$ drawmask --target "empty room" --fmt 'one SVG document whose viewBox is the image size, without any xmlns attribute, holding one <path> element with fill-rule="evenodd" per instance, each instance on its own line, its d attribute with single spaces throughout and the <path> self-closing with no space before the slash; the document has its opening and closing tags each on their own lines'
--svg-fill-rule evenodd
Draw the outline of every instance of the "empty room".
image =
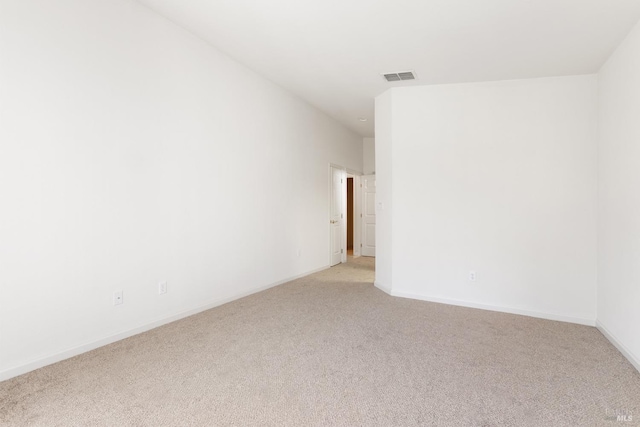
<svg viewBox="0 0 640 427">
<path fill-rule="evenodd" d="M 640 426 L 640 0 L 400 0 L 393 2 L 354 0 L 0 0 L 0 426 Z"/>
</svg>

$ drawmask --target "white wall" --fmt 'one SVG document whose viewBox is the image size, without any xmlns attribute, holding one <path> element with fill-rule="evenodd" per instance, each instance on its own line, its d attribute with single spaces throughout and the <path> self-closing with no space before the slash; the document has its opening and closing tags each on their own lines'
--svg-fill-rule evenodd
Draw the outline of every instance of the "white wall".
<svg viewBox="0 0 640 427">
<path fill-rule="evenodd" d="M 364 137 L 363 140 L 363 173 L 366 175 L 370 175 L 375 173 L 375 138 Z"/>
<path fill-rule="evenodd" d="M 392 129 L 392 91 L 387 91 L 377 97 L 375 101 L 375 112 L 376 155 L 375 160 L 376 180 L 376 206 L 375 253 L 376 257 L 375 268 L 375 285 L 390 294 L 392 283 L 392 251 L 393 247 L 392 234 L 393 229 L 391 212 L 392 212 Z"/>
<path fill-rule="evenodd" d="M 376 224 L 376 272 L 375 285 L 389 294 L 391 290 L 391 282 L 393 278 L 391 269 L 393 250 L 393 228 L 391 212 L 393 195 L 392 188 L 393 180 L 392 173 L 392 133 L 393 117 L 392 102 L 392 91 L 387 91 L 377 97 L 375 106 L 376 116 Z"/>
<path fill-rule="evenodd" d="M 329 246 L 328 205 L 328 162 L 362 171 L 362 139 L 297 98 L 225 56 L 206 43 L 135 2 L 124 0 L 1 1 L 0 22 L 0 261 L 0 379 L 116 339 L 153 322 L 233 298 L 328 265 Z M 124 305 L 114 308 L 111 296 L 116 289 L 124 290 Z M 163 279 L 169 282 L 169 293 L 158 297 L 156 284 Z"/>
<path fill-rule="evenodd" d="M 382 247 L 387 243 L 380 238 L 377 263 L 391 264 L 391 293 L 396 295 L 493 309 L 594 325 L 596 316 L 596 108 L 597 87 L 595 75 L 515 81 L 395 88 L 378 98 L 375 121 L 391 122 L 390 137 L 381 138 L 376 127 L 377 177 L 379 191 L 391 184 L 394 205 L 385 212 L 393 219 L 379 222 L 378 233 L 384 235 L 393 227 L 392 255 Z M 380 168 L 382 150 L 390 151 L 391 171 Z M 476 271 L 477 281 L 468 281 L 469 271 Z"/>
<path fill-rule="evenodd" d="M 599 169 L 598 280 L 598 324 L 619 346 L 640 371 L 640 167 L 640 25 L 639 23 L 599 72 L 599 148 L 598 153 Z"/>
</svg>

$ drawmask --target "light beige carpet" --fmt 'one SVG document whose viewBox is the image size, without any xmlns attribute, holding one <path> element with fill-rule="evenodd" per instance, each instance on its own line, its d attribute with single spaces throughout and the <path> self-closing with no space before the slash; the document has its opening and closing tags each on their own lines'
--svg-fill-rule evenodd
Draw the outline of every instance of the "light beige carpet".
<svg viewBox="0 0 640 427">
<path fill-rule="evenodd" d="M 390 297 L 373 286 L 373 259 L 363 258 L 245 298 L 5 382 L 0 383 L 0 424 L 15 426 L 161 426 L 181 425 L 214 426 L 299 426 L 318 425 L 399 426 L 433 425 L 514 426 L 560 426 L 637 425 L 640 418 L 640 375 L 595 328 L 518 316 Z M 623 423 L 610 420 L 615 411 L 633 411 L 633 422 Z"/>
</svg>

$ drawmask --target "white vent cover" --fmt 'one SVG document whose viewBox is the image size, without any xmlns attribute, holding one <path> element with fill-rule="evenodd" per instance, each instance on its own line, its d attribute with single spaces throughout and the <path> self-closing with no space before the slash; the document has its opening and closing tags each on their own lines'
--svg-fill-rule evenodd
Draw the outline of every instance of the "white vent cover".
<svg viewBox="0 0 640 427">
<path fill-rule="evenodd" d="M 414 73 L 410 71 L 405 71 L 407 72 L 387 73 L 383 74 L 383 76 L 387 81 L 391 82 L 408 80 L 412 80 L 416 79 Z"/>
</svg>

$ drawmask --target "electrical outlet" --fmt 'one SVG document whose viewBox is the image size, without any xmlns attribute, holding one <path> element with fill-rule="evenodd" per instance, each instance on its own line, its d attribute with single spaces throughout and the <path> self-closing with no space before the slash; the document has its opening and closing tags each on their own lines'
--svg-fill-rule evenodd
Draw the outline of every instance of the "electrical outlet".
<svg viewBox="0 0 640 427">
<path fill-rule="evenodd" d="M 158 283 L 158 293 L 161 294 L 166 294 L 167 292 L 167 282 L 165 281 Z"/>
<path fill-rule="evenodd" d="M 115 291 L 113 295 L 113 305 L 115 306 L 123 304 L 123 291 L 119 290 L 117 291 Z"/>
<path fill-rule="evenodd" d="M 476 272 L 474 271 L 470 271 L 468 277 L 469 281 L 475 282 L 476 280 Z"/>
<path fill-rule="evenodd" d="M 301 255 L 302 250 L 300 249 L 298 249 L 297 252 L 297 256 L 300 257 Z"/>
</svg>

